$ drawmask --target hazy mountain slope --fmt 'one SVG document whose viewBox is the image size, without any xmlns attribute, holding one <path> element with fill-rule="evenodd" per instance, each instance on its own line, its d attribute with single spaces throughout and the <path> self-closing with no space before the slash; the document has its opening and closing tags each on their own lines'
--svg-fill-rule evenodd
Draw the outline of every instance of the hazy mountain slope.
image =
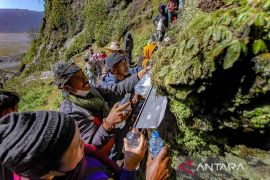
<svg viewBox="0 0 270 180">
<path fill-rule="evenodd" d="M 33 11 L 21 9 L 0 9 L 0 33 L 15 33 L 26 32 L 30 30 L 31 29 L 35 29 L 37 32 L 39 28 L 43 17 L 43 12 Z"/>
</svg>

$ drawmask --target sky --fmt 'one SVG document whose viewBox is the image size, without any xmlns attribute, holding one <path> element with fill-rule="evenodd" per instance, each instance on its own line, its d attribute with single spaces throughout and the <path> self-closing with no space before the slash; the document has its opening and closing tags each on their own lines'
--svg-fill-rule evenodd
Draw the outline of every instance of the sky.
<svg viewBox="0 0 270 180">
<path fill-rule="evenodd" d="M 0 0 L 0 8 L 9 9 L 26 9 L 38 11 L 44 11 L 44 0 Z"/>
</svg>

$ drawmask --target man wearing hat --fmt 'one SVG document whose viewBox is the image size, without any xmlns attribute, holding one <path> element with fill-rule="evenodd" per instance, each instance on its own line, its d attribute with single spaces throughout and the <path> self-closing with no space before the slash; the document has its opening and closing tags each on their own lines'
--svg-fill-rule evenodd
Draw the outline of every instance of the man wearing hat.
<svg viewBox="0 0 270 180">
<path fill-rule="evenodd" d="M 124 50 L 120 48 L 120 44 L 117 42 L 111 42 L 110 46 L 109 47 L 105 47 L 105 49 L 106 49 L 112 53 L 117 53 L 124 54 Z"/>
<path fill-rule="evenodd" d="M 105 59 L 105 66 L 108 71 L 106 75 L 103 78 L 101 82 L 101 86 L 106 86 L 110 85 L 123 84 L 129 83 L 130 87 L 128 92 L 131 92 L 135 86 L 131 81 L 135 79 L 140 79 L 144 76 L 147 71 L 147 68 L 142 69 L 141 67 L 134 68 L 130 68 L 129 70 L 128 66 L 126 56 L 123 55 L 119 53 L 113 53 Z M 117 101 L 120 101 L 124 96 L 122 95 L 117 98 Z M 111 100 L 108 101 L 111 102 Z"/>
<path fill-rule="evenodd" d="M 59 87 L 58 88 L 63 90 L 64 100 L 61 105 L 60 111 L 71 115 L 75 120 L 79 128 L 84 141 L 97 147 L 102 147 L 110 139 L 113 134 L 113 130 L 115 125 L 127 119 L 129 114 L 128 111 L 123 111 L 129 104 L 128 102 L 122 106 L 115 105 L 109 106 L 106 101 L 110 100 L 115 102 L 117 98 L 132 90 L 142 75 L 136 75 L 132 77 L 125 82 L 100 86 L 96 88 L 89 83 L 88 79 L 80 68 L 75 63 L 59 62 L 55 64 L 53 71 L 54 71 L 55 84 Z M 111 112 L 110 107 L 112 107 Z"/>
</svg>

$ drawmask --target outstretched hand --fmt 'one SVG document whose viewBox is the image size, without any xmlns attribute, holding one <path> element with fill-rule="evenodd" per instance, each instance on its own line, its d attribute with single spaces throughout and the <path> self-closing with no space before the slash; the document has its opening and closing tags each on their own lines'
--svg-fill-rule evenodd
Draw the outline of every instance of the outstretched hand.
<svg viewBox="0 0 270 180">
<path fill-rule="evenodd" d="M 146 171 L 146 180 L 164 180 L 168 178 L 169 176 L 169 172 L 168 167 L 170 158 L 165 156 L 167 156 L 167 147 L 163 147 L 159 154 L 158 155 L 154 160 L 152 160 L 151 153 L 148 154 L 147 166 Z"/>
<path fill-rule="evenodd" d="M 147 149 L 147 143 L 143 134 L 141 134 L 140 138 L 140 142 L 137 148 L 132 148 L 129 146 L 126 138 L 124 138 L 124 146 L 125 150 L 124 159 L 124 169 L 129 170 L 134 170 L 138 167 L 139 167 L 141 161 L 144 157 L 145 153 Z"/>
<path fill-rule="evenodd" d="M 142 69 L 142 70 L 138 72 L 138 78 L 141 79 L 142 79 L 142 78 L 148 71 L 149 70 L 152 68 L 149 66 L 146 67 Z"/>
<path fill-rule="evenodd" d="M 125 120 L 129 117 L 131 110 L 126 110 L 126 108 L 132 103 L 128 102 L 122 105 L 123 106 L 118 106 L 118 103 L 115 104 L 111 110 L 107 118 L 108 123 L 109 123 L 114 126 L 115 125 Z"/>
</svg>

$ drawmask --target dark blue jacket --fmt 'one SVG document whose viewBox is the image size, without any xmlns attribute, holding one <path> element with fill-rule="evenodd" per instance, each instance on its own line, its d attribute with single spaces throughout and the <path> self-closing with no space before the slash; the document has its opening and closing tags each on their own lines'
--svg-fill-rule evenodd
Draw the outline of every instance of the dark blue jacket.
<svg viewBox="0 0 270 180">
<path fill-rule="evenodd" d="M 101 94 L 105 100 L 109 105 L 111 107 L 116 103 L 122 99 L 124 98 L 125 94 L 130 92 L 134 89 L 135 85 L 139 82 L 139 79 L 137 75 L 140 70 L 142 70 L 142 67 L 136 67 L 138 68 L 133 68 L 129 69 L 129 72 L 126 78 L 127 79 L 125 79 L 121 81 L 117 80 L 115 76 L 109 72 L 104 76 L 99 86 L 97 89 Z M 102 92 L 101 90 L 109 86 L 118 86 L 118 92 L 114 92 L 118 95 L 116 96 L 112 96 Z"/>
</svg>

